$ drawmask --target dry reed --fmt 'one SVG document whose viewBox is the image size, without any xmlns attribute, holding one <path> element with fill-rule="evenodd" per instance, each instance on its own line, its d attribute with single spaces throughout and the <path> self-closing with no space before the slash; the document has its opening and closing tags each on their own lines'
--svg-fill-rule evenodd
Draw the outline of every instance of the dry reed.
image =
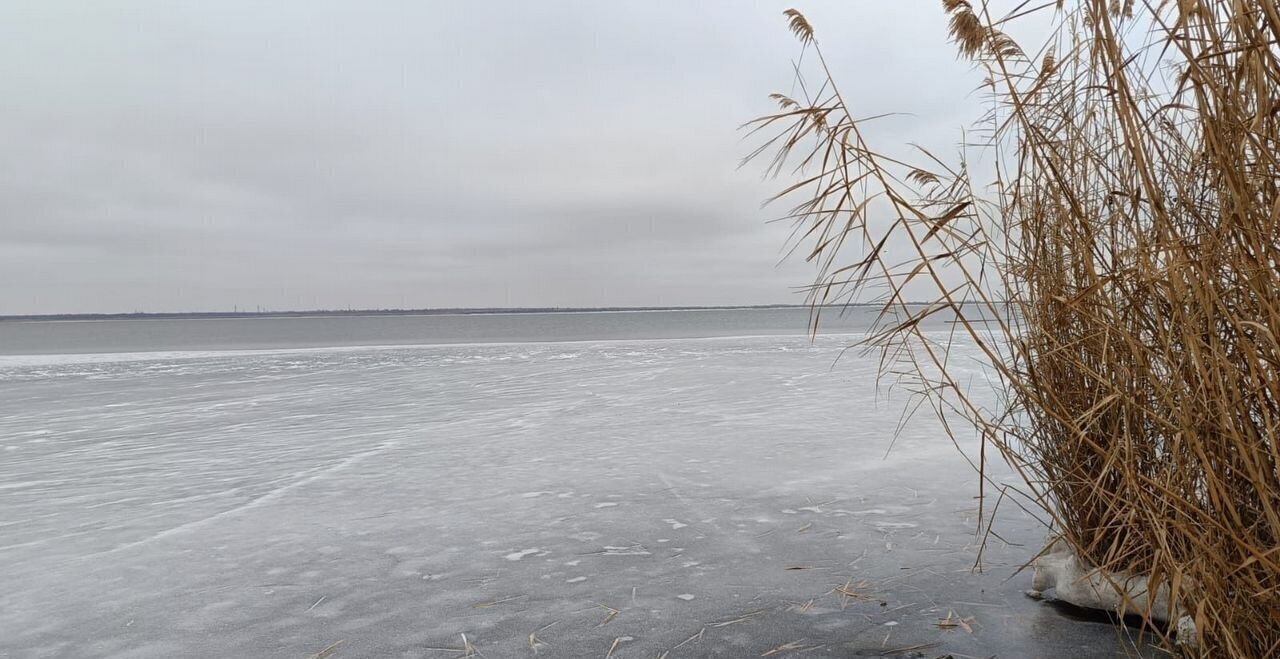
<svg viewBox="0 0 1280 659">
<path fill-rule="evenodd" d="M 781 110 L 748 125 L 770 138 L 747 159 L 768 158 L 770 175 L 794 170 L 797 180 L 779 196 L 801 199 L 788 216 L 820 273 L 809 300 L 819 306 L 853 300 L 870 287 L 882 286 L 882 314 L 866 345 L 881 352 L 883 372 L 905 378 L 954 433 L 975 427 L 982 439 L 978 468 L 985 472 L 989 450 L 995 450 L 1023 477 L 1026 497 L 1042 507 L 1083 560 L 1111 574 L 1131 572 L 1171 588 L 1173 607 L 1196 620 L 1202 656 L 1280 657 L 1280 165 L 1280 7 L 1275 0 L 1100 0 L 1024 2 L 1003 16 L 964 0 L 943 0 L 957 49 L 983 72 L 992 112 L 978 124 L 995 183 L 979 184 L 965 154 L 954 165 L 922 149 L 910 160 L 874 150 L 831 75 L 812 25 L 794 9 L 786 15 L 821 83 L 800 82 L 798 98 L 774 94 Z M 976 345 L 1003 398 L 994 410 L 971 397 L 949 356 L 952 337 L 925 330 L 935 313 L 955 318 L 954 332 Z M 1053 16 L 1050 37 L 1029 49 L 1008 36 L 1009 26 L 1034 13 Z M 908 304 L 906 290 L 936 291 L 929 305 Z"/>
</svg>

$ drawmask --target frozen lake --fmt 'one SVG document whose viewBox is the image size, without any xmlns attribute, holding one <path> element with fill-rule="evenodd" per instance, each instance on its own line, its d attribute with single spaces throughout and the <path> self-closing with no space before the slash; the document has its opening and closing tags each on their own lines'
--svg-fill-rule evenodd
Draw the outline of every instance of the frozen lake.
<svg viewBox="0 0 1280 659">
<path fill-rule="evenodd" d="M 875 361 L 851 352 L 833 362 L 854 336 L 772 336 L 377 347 L 0 356 L 0 657 L 566 657 L 937 656 L 1078 657 L 1116 654 L 1127 642 L 1111 627 L 1020 596 L 1031 575 L 1009 576 L 1038 549 L 1043 533 L 1026 515 L 1010 513 L 988 546 L 986 573 L 973 574 L 976 479 L 933 420 L 922 414 L 908 425 L 886 457 L 904 402 L 874 383 Z"/>
</svg>

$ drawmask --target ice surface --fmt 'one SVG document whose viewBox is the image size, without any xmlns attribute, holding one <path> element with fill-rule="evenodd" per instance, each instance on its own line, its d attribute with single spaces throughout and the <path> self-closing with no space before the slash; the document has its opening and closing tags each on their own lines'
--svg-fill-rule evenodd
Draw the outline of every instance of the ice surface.
<svg viewBox="0 0 1280 659">
<path fill-rule="evenodd" d="M 886 457 L 904 400 L 874 386 L 875 360 L 850 353 L 834 363 L 847 338 L 756 338 L 140 355 L 9 358 L 0 370 L 0 657 L 306 657 L 335 645 L 333 657 L 463 656 L 468 643 L 485 656 L 612 657 L 777 656 L 979 655 L 1069 657 L 1113 654 L 1126 642 L 1107 624 L 1072 621 L 1050 606 L 1020 598 L 1029 576 L 1004 580 L 1033 554 L 1043 533 L 1028 517 L 1009 515 L 1000 535 L 1025 547 L 990 544 L 987 574 L 972 574 L 976 480 L 934 422 L 922 416 L 911 422 Z M 953 613 L 973 630 L 937 624 Z"/>
</svg>

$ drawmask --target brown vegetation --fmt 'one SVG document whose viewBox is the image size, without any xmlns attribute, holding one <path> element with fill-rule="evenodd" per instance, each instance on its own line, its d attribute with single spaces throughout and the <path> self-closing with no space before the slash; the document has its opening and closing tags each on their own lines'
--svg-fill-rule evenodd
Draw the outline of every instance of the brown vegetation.
<svg viewBox="0 0 1280 659">
<path fill-rule="evenodd" d="M 884 372 L 906 378 L 955 433 L 974 426 L 987 446 L 997 451 L 1025 479 L 1025 496 L 1042 506 L 1085 562 L 1111 572 L 1134 572 L 1171 588 L 1174 606 L 1195 618 L 1205 656 L 1280 657 L 1280 233 L 1280 7 L 1275 0 L 1100 0 L 1025 2 L 1003 15 L 964 0 L 942 0 L 956 45 L 984 74 L 992 112 L 978 124 L 995 182 L 984 184 L 967 156 L 952 164 L 921 149 L 912 161 L 876 151 L 832 78 L 812 25 L 796 10 L 786 14 L 822 84 L 800 85 L 796 98 L 774 94 L 781 111 L 749 125 L 771 137 L 751 158 L 769 157 L 773 175 L 794 164 L 797 181 L 778 196 L 801 199 L 789 216 L 822 275 L 810 293 L 814 304 L 839 303 L 881 285 L 883 315 L 867 344 L 881 351 Z M 994 410 L 973 401 L 947 358 L 951 336 L 925 330 L 923 320 L 939 312 L 959 318 L 954 331 L 979 346 L 1005 400 Z M 1053 13 L 1053 32 L 1033 49 L 1007 35 L 1018 20 Z M 928 306 L 908 305 L 903 292 L 923 287 L 937 292 Z"/>
</svg>

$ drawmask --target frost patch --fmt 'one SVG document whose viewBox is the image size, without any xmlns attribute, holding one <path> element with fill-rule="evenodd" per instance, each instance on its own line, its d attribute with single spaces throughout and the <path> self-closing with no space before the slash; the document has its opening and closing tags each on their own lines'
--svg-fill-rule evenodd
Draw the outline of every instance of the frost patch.
<svg viewBox="0 0 1280 659">
<path fill-rule="evenodd" d="M 575 583 L 579 583 L 587 580 L 587 577 L 583 576 L 573 578 L 565 580 L 565 583 L 570 584 Z"/>
<path fill-rule="evenodd" d="M 670 524 L 672 529 L 676 530 L 687 527 L 688 525 L 679 521 L 675 519 L 668 518 L 663 520 L 666 523 Z"/>
<path fill-rule="evenodd" d="M 603 508 L 614 507 L 619 504 L 615 502 L 604 502 L 600 503 L 594 504 L 594 508 L 599 509 Z"/>
<path fill-rule="evenodd" d="M 695 595 L 686 593 L 675 596 L 679 599 L 685 601 L 691 601 L 695 599 Z"/>
</svg>

